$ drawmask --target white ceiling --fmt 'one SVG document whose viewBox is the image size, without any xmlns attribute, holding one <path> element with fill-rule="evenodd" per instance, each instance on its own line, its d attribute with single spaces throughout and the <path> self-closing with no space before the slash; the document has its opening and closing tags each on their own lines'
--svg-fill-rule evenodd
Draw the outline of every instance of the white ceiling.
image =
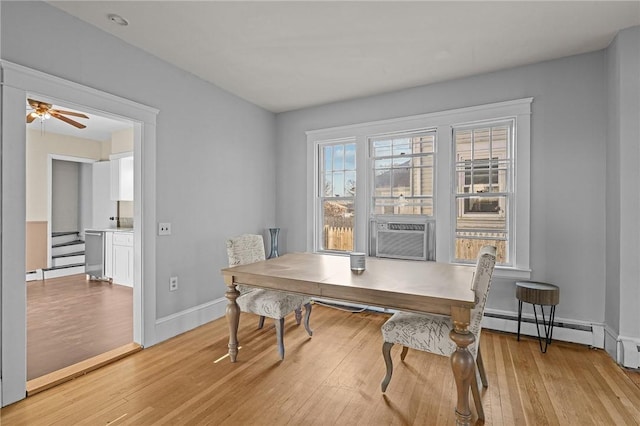
<svg viewBox="0 0 640 426">
<path fill-rule="evenodd" d="M 50 1 L 49 3 L 130 43 L 270 111 L 279 112 L 407 88 L 602 49 L 610 43 L 618 30 L 640 24 L 640 1 L 617 2 L 611 1 L 510 1 L 506 2 L 366 1 L 347 2 L 331 1 L 270 2 L 218 1 Z M 116 25 L 106 17 L 115 12 L 130 22 L 126 27 Z"/>
</svg>

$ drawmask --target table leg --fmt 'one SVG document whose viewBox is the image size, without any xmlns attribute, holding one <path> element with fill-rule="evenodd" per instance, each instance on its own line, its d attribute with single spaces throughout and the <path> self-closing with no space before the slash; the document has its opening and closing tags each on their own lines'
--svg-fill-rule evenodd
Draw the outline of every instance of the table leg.
<svg viewBox="0 0 640 426">
<path fill-rule="evenodd" d="M 228 300 L 228 303 L 226 309 L 226 316 L 229 328 L 229 336 L 228 351 L 231 362 L 236 362 L 238 350 L 238 346 L 237 333 L 239 325 L 240 311 L 239 307 L 237 304 L 236 300 L 240 294 L 236 287 L 232 277 L 225 276 L 225 284 L 228 286 L 225 295 Z"/>
<path fill-rule="evenodd" d="M 468 329 L 470 318 L 470 310 L 464 308 L 452 307 L 452 317 L 454 328 L 450 333 L 450 337 L 458 347 L 451 356 L 451 363 L 457 389 L 457 403 L 455 411 L 457 425 L 469 425 L 471 420 L 471 413 L 469 405 L 469 393 L 472 380 L 475 369 L 473 356 L 467 347 L 475 341 L 475 337 Z"/>
</svg>

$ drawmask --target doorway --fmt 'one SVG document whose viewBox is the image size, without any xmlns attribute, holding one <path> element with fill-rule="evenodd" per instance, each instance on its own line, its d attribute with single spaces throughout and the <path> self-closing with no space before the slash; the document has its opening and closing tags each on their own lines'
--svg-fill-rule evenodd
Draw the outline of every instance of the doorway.
<svg viewBox="0 0 640 426">
<path fill-rule="evenodd" d="M 27 114 L 34 114 L 32 105 L 45 105 L 53 111 L 63 111 L 73 117 L 78 126 L 71 125 L 66 121 L 38 116 L 26 123 L 26 225 L 29 237 L 26 243 L 27 267 L 33 269 L 38 248 L 46 247 L 45 262 L 37 266 L 37 274 L 27 274 L 27 394 L 33 394 L 66 377 L 71 378 L 96 364 L 108 362 L 107 354 L 123 346 L 132 347 L 133 339 L 133 280 L 113 280 L 111 274 L 100 276 L 101 280 L 89 280 L 85 270 L 87 241 L 85 230 L 95 230 L 133 234 L 133 199 L 125 201 L 112 198 L 111 156 L 128 156 L 132 161 L 134 145 L 133 122 L 85 112 L 84 107 L 74 109 L 60 101 L 54 104 L 27 99 Z M 47 233 L 35 233 L 34 223 L 43 223 Z M 131 273 L 133 253 L 123 260 Z M 122 203 L 123 218 L 118 214 Z M 101 254 L 107 250 L 102 246 Z M 130 184 L 133 189 L 133 175 Z"/>
<path fill-rule="evenodd" d="M 91 112 L 114 118 L 126 117 L 134 123 L 134 172 L 135 180 L 134 197 L 139 200 L 134 213 L 135 229 L 133 235 L 135 250 L 134 281 L 139 284 L 133 290 L 134 310 L 133 316 L 134 342 L 144 346 L 156 343 L 155 248 L 155 235 L 154 231 L 156 190 L 155 183 L 155 127 L 158 110 L 138 103 L 9 62 L 0 61 L 2 81 L 0 88 L 2 99 L 2 194 L 1 217 L 2 235 L 0 255 L 2 268 L 0 269 L 2 292 L 1 302 L 2 314 L 0 326 L 1 377 L 0 381 L 1 405 L 5 406 L 24 398 L 26 393 L 26 296 L 24 291 L 26 250 L 25 224 L 26 218 L 26 182 L 25 161 L 26 157 L 25 98 L 32 97 L 53 103 L 63 100 L 66 105 L 79 107 Z"/>
</svg>

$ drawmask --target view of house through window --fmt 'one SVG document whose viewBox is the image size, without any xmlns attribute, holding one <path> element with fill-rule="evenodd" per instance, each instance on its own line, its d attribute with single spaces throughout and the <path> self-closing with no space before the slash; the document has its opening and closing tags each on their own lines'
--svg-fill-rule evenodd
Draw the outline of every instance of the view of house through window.
<svg viewBox="0 0 640 426">
<path fill-rule="evenodd" d="M 356 146 L 355 142 L 341 143 L 328 143 L 320 146 L 320 191 L 322 226 L 322 249 L 329 251 L 353 251 L 354 245 L 355 200 L 356 190 Z"/>
<path fill-rule="evenodd" d="M 378 215 L 416 215 L 433 216 L 434 149 L 435 141 L 435 131 L 424 132 L 372 138 L 370 140 L 370 154 L 373 166 L 373 192 L 372 196 L 373 214 Z"/>
<path fill-rule="evenodd" d="M 496 245 L 498 252 L 498 262 L 504 264 L 509 263 L 508 257 L 510 184 L 512 173 L 511 145 L 513 129 L 513 121 L 492 123 L 454 129 L 455 169 L 456 226 L 455 231 L 455 259 L 459 261 L 474 261 L 480 247 L 486 244 Z"/>
</svg>

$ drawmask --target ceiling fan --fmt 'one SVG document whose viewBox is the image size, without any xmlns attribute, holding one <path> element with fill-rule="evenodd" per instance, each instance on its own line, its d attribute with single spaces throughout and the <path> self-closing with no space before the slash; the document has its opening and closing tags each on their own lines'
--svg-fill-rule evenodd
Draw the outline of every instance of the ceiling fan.
<svg viewBox="0 0 640 426">
<path fill-rule="evenodd" d="M 27 101 L 33 110 L 33 111 L 27 114 L 26 119 L 26 123 L 31 123 L 37 118 L 44 120 L 54 117 L 75 127 L 81 129 L 87 128 L 86 126 L 65 116 L 66 115 L 89 119 L 87 115 L 77 112 L 54 109 L 52 104 L 47 103 L 40 101 L 31 99 L 27 99 Z"/>
</svg>

